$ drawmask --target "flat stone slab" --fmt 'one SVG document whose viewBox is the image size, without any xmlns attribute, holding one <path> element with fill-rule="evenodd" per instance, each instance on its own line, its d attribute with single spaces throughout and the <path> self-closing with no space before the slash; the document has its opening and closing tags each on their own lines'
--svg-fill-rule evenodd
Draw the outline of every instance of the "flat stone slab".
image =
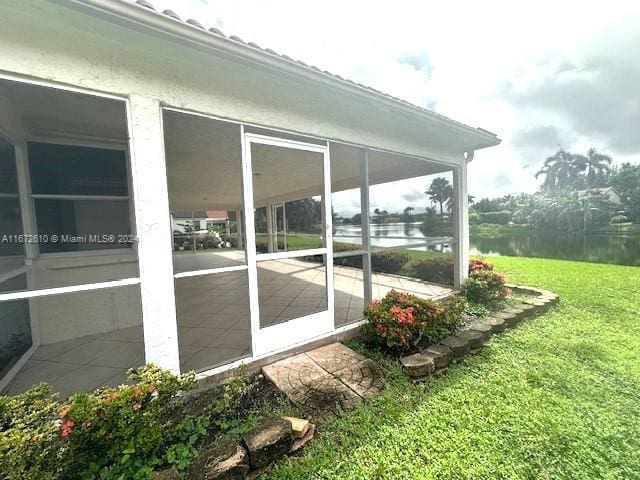
<svg viewBox="0 0 640 480">
<path fill-rule="evenodd" d="M 350 349 L 344 345 L 336 342 L 304 353 L 323 369 L 330 373 L 334 374 L 349 367 L 355 363 L 366 360 L 366 358 Z"/>
<path fill-rule="evenodd" d="M 350 410 L 360 402 L 380 391 L 383 385 L 382 371 L 374 361 L 359 354 L 338 342 L 305 353 L 299 354 L 263 367 L 263 374 L 294 403 L 300 407 L 318 423 L 323 423 L 338 414 L 338 409 Z"/>
</svg>

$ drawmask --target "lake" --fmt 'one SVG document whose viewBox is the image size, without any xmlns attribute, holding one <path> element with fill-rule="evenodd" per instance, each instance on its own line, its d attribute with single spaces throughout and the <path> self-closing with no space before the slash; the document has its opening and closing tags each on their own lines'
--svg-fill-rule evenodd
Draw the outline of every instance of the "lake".
<svg viewBox="0 0 640 480">
<path fill-rule="evenodd" d="M 634 234 L 575 234 L 555 233 L 529 231 L 491 237 L 471 234 L 470 243 L 472 254 L 552 258 L 627 265 L 640 265 L 640 234 Z M 409 245 L 425 238 L 419 228 L 421 223 L 397 223 L 393 224 L 371 225 L 372 246 L 398 246 Z M 343 235 L 361 235 L 361 226 L 343 225 L 336 225 L 334 236 L 335 241 L 347 243 L 360 243 L 357 239 L 345 237 Z M 450 245 L 442 245 L 434 247 L 421 247 L 414 250 L 451 251 Z M 401 236 L 410 238 L 402 240 L 393 238 Z"/>
</svg>

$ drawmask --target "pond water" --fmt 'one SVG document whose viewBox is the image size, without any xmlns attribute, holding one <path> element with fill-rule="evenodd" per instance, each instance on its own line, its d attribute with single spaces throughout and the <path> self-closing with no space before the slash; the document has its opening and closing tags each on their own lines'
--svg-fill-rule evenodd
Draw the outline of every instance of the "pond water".
<svg viewBox="0 0 640 480">
<path fill-rule="evenodd" d="M 472 235 L 470 239 L 471 253 L 473 254 L 552 258 L 627 265 L 640 265 L 640 234 L 589 234 L 585 235 L 529 231 L 491 237 Z M 394 224 L 372 225 L 372 246 L 399 246 L 408 245 L 425 238 L 419 228 L 421 223 L 398 223 Z M 335 241 L 347 243 L 361 243 L 356 239 L 343 237 L 342 235 L 361 235 L 361 226 L 336 225 L 334 235 Z M 450 245 L 429 247 L 429 250 L 451 251 Z M 410 238 L 403 240 L 388 238 L 403 236 Z M 426 250 L 425 246 L 415 250 Z"/>
<path fill-rule="evenodd" d="M 426 238 L 420 230 L 420 222 L 415 223 L 401 223 L 371 224 L 371 245 L 381 247 L 401 247 L 417 243 Z M 361 237 L 362 233 L 361 226 L 357 225 L 336 225 L 334 228 L 334 240 L 337 242 L 355 244 L 361 244 Z M 411 248 L 412 250 L 425 251 L 425 250 L 450 252 L 452 247 L 448 244 L 435 245 L 435 246 Z M 395 238 L 397 237 L 408 237 L 404 239 Z M 360 238 L 351 238 L 355 236 Z"/>
</svg>

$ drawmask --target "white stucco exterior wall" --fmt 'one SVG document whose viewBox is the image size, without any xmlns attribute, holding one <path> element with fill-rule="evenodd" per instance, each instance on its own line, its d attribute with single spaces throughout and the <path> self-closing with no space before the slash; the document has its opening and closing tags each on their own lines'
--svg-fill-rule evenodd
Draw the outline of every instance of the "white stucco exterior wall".
<svg viewBox="0 0 640 480">
<path fill-rule="evenodd" d="M 132 94 L 140 94 L 157 100 L 163 104 L 256 124 L 280 128 L 387 150 L 423 156 L 457 165 L 462 147 L 452 142 L 451 133 L 439 135 L 437 126 L 430 135 L 425 133 L 425 121 L 402 112 L 394 112 L 384 106 L 291 77 L 224 57 L 220 54 L 175 41 L 170 42 L 156 34 L 144 34 L 44 0 L 8 0 L 2 4 L 3 15 L 11 17 L 12 21 L 4 24 L 2 35 L 3 71 L 10 72 L 127 97 Z"/>
<path fill-rule="evenodd" d="M 282 73 L 199 46 L 133 25 L 124 27 L 92 12 L 68 8 L 72 3 L 43 0 L 4 0 L 0 6 L 1 17 L 9 19 L 0 30 L 0 77 L 102 93 L 127 100 L 136 227 L 139 244 L 140 296 L 136 286 L 127 290 L 95 292 L 78 298 L 78 302 L 69 302 L 67 295 L 37 300 L 39 316 L 48 320 L 40 328 L 41 343 L 45 344 L 65 339 L 65 335 L 80 336 L 133 325 L 139 321 L 139 310 L 143 312 L 146 360 L 177 372 L 179 365 L 172 257 L 172 244 L 162 126 L 161 106 L 168 106 L 263 126 L 282 129 L 339 141 L 428 158 L 457 168 L 459 216 L 456 223 L 459 237 L 456 267 L 458 285 L 465 275 L 468 258 L 468 219 L 464 148 L 457 134 L 417 116 L 287 74 Z M 119 264 L 92 267 L 82 270 L 50 268 L 60 264 L 60 260 L 37 259 L 33 275 L 43 283 L 52 274 L 60 282 L 82 281 L 93 282 L 106 276 L 124 278 L 138 276 L 133 254 L 132 263 L 125 259 Z M 97 322 L 87 318 L 87 298 L 94 298 Z M 4 119 L 4 103 L 0 96 L 0 125 L 14 125 L 11 119 Z"/>
</svg>

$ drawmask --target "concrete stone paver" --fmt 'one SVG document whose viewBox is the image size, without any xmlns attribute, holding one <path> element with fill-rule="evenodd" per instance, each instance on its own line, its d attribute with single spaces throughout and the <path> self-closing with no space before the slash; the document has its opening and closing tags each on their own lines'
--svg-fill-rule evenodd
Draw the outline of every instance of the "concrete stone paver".
<svg viewBox="0 0 640 480">
<path fill-rule="evenodd" d="M 317 422 L 322 423 L 338 414 L 338 408 L 347 410 L 351 409 L 364 399 L 370 397 L 382 389 L 382 372 L 376 363 L 339 343 L 329 345 L 276 362 L 263 368 L 264 375 L 276 385 L 290 400 L 301 408 Z"/>
</svg>

